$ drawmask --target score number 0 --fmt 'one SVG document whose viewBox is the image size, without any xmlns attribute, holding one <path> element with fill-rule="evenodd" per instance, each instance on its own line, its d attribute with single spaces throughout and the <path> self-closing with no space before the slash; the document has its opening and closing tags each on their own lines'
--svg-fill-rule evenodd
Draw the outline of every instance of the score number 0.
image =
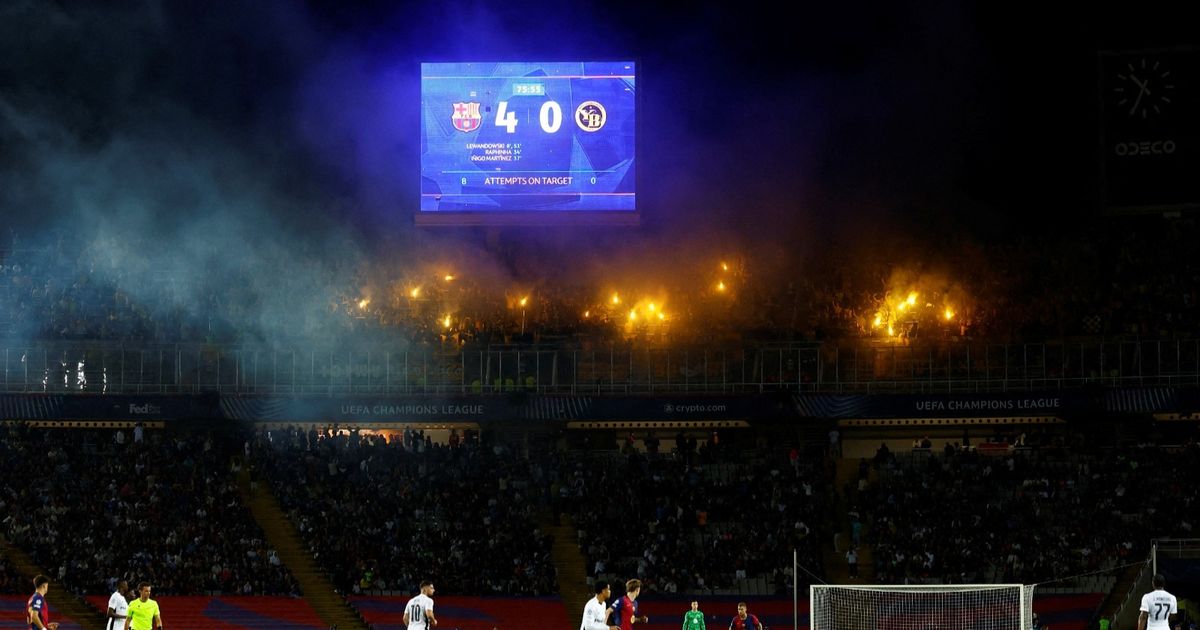
<svg viewBox="0 0 1200 630">
<path fill-rule="evenodd" d="M 540 107 L 539 118 L 540 125 L 545 133 L 554 133 L 558 131 L 562 122 L 562 111 L 558 103 L 554 101 L 547 101 Z M 508 110 L 508 101 L 499 101 L 495 122 L 496 126 L 506 128 L 508 134 L 515 133 L 518 121 L 514 112 Z"/>
</svg>

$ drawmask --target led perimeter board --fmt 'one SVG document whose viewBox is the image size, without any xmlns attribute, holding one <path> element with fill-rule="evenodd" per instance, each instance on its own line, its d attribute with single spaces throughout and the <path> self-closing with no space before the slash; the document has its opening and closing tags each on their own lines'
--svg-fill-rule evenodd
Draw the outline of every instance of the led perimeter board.
<svg viewBox="0 0 1200 630">
<path fill-rule="evenodd" d="M 421 69 L 421 198 L 416 220 L 419 225 L 474 225 L 637 224 L 638 218 L 635 181 L 636 90 L 634 62 L 504 62 L 496 63 L 424 63 Z"/>
</svg>

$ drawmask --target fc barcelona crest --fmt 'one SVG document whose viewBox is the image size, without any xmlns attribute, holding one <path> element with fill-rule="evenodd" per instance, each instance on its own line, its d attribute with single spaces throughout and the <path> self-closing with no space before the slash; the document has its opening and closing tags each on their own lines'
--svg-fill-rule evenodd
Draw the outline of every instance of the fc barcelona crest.
<svg viewBox="0 0 1200 630">
<path fill-rule="evenodd" d="M 465 132 L 471 132 L 477 130 L 481 124 L 480 103 L 473 102 L 469 103 L 460 102 L 453 105 L 453 111 L 452 120 L 456 129 Z"/>
</svg>

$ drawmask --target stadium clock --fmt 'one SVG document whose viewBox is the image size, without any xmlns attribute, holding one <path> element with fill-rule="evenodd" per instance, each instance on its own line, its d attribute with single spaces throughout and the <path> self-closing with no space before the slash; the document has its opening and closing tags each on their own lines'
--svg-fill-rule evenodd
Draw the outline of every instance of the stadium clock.
<svg viewBox="0 0 1200 630">
<path fill-rule="evenodd" d="M 1123 67 L 1116 69 L 1112 90 L 1115 107 L 1129 118 L 1144 119 L 1160 115 L 1171 104 L 1175 89 L 1170 70 L 1161 61 L 1149 59 L 1143 56 L 1128 62 Z"/>
</svg>

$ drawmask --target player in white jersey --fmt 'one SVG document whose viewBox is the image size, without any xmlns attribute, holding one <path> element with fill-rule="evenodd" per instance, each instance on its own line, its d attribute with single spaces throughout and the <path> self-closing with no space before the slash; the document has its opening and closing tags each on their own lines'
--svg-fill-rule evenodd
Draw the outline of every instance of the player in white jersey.
<svg viewBox="0 0 1200 630">
<path fill-rule="evenodd" d="M 584 609 L 580 630 L 620 630 L 619 626 L 609 626 L 607 621 L 610 611 L 604 603 L 612 593 L 607 582 L 599 581 L 595 584 L 596 596 L 588 601 Z"/>
<path fill-rule="evenodd" d="M 1138 630 L 1170 630 L 1178 611 L 1177 598 L 1165 590 L 1165 578 L 1160 574 L 1155 574 L 1152 580 L 1154 590 L 1142 596 L 1138 626 Z"/>
<path fill-rule="evenodd" d="M 128 591 L 128 585 L 127 581 L 122 579 L 116 585 L 116 590 L 110 597 L 108 604 L 106 630 L 120 630 L 124 628 L 126 618 L 128 609 L 128 604 L 125 595 Z"/>
<path fill-rule="evenodd" d="M 431 581 L 423 581 L 420 585 L 420 594 L 410 599 L 406 605 L 403 620 L 408 630 L 429 630 L 438 623 L 433 611 L 433 601 L 431 597 L 436 591 Z"/>
</svg>

